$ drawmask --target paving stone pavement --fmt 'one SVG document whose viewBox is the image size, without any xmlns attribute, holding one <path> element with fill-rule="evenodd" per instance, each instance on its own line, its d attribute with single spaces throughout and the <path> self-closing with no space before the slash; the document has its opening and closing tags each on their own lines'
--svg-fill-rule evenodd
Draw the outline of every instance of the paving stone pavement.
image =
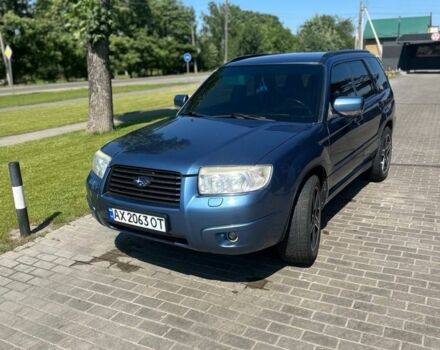
<svg viewBox="0 0 440 350">
<path fill-rule="evenodd" d="M 236 257 L 213 256 L 140 240 L 101 227 L 88 215 L 0 257 L 0 348 L 52 349 L 250 349 L 255 350 L 288 349 L 363 349 L 440 349 L 440 113 L 438 101 L 440 87 L 438 75 L 406 75 L 392 82 L 397 92 L 398 112 L 393 163 L 389 179 L 382 183 L 369 183 L 360 178 L 326 207 L 322 243 L 317 262 L 310 268 L 289 267 L 281 263 L 271 251 Z"/>
</svg>

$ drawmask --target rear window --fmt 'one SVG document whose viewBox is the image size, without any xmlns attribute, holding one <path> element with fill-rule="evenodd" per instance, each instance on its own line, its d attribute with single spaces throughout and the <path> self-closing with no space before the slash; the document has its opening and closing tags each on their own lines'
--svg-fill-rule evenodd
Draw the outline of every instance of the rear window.
<svg viewBox="0 0 440 350">
<path fill-rule="evenodd" d="M 379 91 L 382 91 L 389 88 L 389 85 L 388 80 L 384 72 L 381 64 L 377 58 L 367 58 L 366 60 L 374 79 L 377 87 Z"/>
</svg>

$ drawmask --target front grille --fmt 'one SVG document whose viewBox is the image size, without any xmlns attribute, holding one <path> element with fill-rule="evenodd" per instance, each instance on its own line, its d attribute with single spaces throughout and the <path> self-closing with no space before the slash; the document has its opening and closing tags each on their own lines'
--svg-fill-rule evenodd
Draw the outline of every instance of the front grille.
<svg viewBox="0 0 440 350">
<path fill-rule="evenodd" d="M 176 205 L 180 203 L 181 184 L 181 174 L 176 172 L 149 169 L 127 166 L 116 165 L 112 167 L 107 184 L 106 192 L 126 197 L 152 202 L 168 203 Z M 143 188 L 136 185 L 135 180 L 141 177 L 145 177 L 152 182 L 147 186 Z"/>
</svg>

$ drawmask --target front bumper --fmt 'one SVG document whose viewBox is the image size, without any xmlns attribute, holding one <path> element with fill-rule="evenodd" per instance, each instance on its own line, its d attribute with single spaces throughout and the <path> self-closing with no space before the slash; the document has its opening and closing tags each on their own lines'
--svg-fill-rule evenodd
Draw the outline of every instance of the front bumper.
<svg viewBox="0 0 440 350">
<path fill-rule="evenodd" d="M 267 189 L 242 195 L 226 196 L 199 196 L 197 190 L 197 176 L 187 176 L 182 178 L 181 199 L 179 206 L 157 203 L 151 203 L 130 198 L 123 197 L 104 192 L 103 182 L 92 171 L 87 178 L 87 198 L 89 206 L 96 219 L 105 226 L 140 237 L 172 244 L 200 251 L 221 254 L 243 254 L 257 251 L 274 245 L 281 240 L 288 222 L 290 207 L 284 196 L 278 196 Z M 141 213 L 166 217 L 168 232 L 164 233 L 142 230 L 111 221 L 108 216 L 108 208 L 116 208 Z M 226 234 L 233 231 L 238 234 L 238 241 L 234 242 L 227 240 Z"/>
</svg>

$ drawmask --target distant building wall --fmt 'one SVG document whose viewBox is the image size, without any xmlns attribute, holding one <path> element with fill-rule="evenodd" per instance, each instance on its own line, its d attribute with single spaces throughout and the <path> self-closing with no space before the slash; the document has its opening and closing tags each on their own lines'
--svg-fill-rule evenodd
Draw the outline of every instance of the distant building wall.
<svg viewBox="0 0 440 350">
<path fill-rule="evenodd" d="M 386 70 L 397 70 L 399 66 L 399 62 L 402 49 L 402 45 L 396 42 L 396 38 L 389 38 L 385 39 L 379 39 L 382 46 L 383 51 L 382 55 L 382 59 L 383 65 Z M 379 57 L 380 56 L 379 49 L 375 40 L 365 40 L 365 49 L 369 51 L 373 54 Z"/>
<path fill-rule="evenodd" d="M 380 56 L 379 54 L 379 50 L 375 41 L 371 42 L 370 40 L 365 43 L 365 49 L 369 51 L 376 56 Z"/>
<path fill-rule="evenodd" d="M 382 59 L 383 65 L 386 70 L 398 70 L 400 67 L 400 63 L 402 51 L 403 46 L 399 43 L 393 42 L 387 41 L 389 42 L 384 42 L 383 49 L 383 54 Z"/>
</svg>

